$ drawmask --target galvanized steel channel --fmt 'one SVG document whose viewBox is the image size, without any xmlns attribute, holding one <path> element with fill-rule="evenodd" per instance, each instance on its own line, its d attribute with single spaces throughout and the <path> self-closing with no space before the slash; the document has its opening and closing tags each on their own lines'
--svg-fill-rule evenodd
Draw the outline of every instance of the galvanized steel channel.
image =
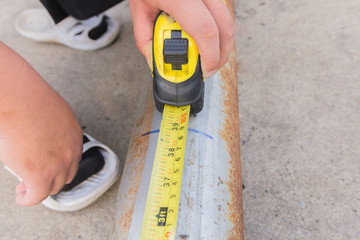
<svg viewBox="0 0 360 240">
<path fill-rule="evenodd" d="M 177 235 L 176 239 L 243 239 L 242 187 L 241 180 L 239 125 L 238 113 L 235 52 L 233 52 L 230 60 L 224 68 L 211 78 L 206 80 L 206 87 L 204 109 L 198 114 L 190 118 L 182 184 L 178 218 Z M 132 139 L 121 182 L 118 198 L 117 210 L 111 239 L 139 239 L 145 205 L 157 140 L 161 118 L 161 114 L 154 108 L 151 87 L 146 97 L 143 113 L 138 122 Z"/>
<path fill-rule="evenodd" d="M 244 239 L 240 147 L 239 120 L 236 69 L 236 58 L 234 49 L 229 61 L 218 73 L 205 81 L 205 100 L 203 110 L 195 116 L 190 117 L 181 191 L 176 239 L 206 240 L 215 239 L 234 239 L 239 240 Z M 135 127 L 123 173 L 119 191 L 113 230 L 109 239 L 139 239 L 145 206 L 161 119 L 161 114 L 154 107 L 151 87 L 149 87 L 144 100 L 144 105 L 138 111 L 142 113 Z"/>
</svg>

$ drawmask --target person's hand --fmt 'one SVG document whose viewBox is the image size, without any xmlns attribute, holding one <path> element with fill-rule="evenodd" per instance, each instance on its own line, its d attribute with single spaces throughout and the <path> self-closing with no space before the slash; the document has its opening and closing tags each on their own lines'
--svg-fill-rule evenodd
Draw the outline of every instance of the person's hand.
<svg viewBox="0 0 360 240">
<path fill-rule="evenodd" d="M 153 32 L 154 22 L 160 10 L 164 11 L 171 15 L 176 20 L 186 33 L 190 35 L 195 40 L 200 54 L 203 73 L 206 79 L 212 75 L 227 62 L 234 42 L 235 26 L 233 19 L 223 0 L 129 0 L 130 8 L 134 26 L 134 32 L 137 46 L 146 58 L 149 64 L 151 61 L 151 44 L 153 36 Z"/>
<path fill-rule="evenodd" d="M 36 73 L 34 69 L 19 56 L 0 42 L 0 143 L 0 160 L 19 176 L 23 181 L 16 186 L 16 203 L 25 206 L 30 206 L 38 204 L 48 196 L 57 193 L 66 183 L 70 183 L 76 174 L 82 151 L 82 131 L 69 105 Z"/>
</svg>

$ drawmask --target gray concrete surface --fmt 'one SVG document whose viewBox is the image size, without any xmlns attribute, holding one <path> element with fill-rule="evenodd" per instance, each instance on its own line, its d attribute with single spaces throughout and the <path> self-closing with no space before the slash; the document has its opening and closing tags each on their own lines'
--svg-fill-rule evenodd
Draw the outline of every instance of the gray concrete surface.
<svg viewBox="0 0 360 240">
<path fill-rule="evenodd" d="M 236 40 L 238 65 L 239 97 L 244 193 L 243 191 L 246 240 L 291 239 L 360 239 L 360 134 L 359 130 L 360 114 L 360 69 L 360 3 L 356 0 L 308 0 L 298 1 L 292 0 L 252 1 L 238 0 L 235 9 L 237 28 Z M 18 36 L 12 24 L 16 15 L 23 9 L 40 5 L 35 1 L 19 1 L 1 0 L 0 5 L 0 40 L 9 45 L 31 63 L 41 74 L 71 105 L 85 130 L 114 149 L 121 159 L 125 158 L 138 102 L 148 70 L 145 60 L 136 49 L 127 2 L 113 9 L 108 13 L 123 22 L 123 31 L 118 40 L 108 48 L 93 52 L 75 51 L 59 45 L 36 43 Z M 118 183 L 95 203 L 81 211 L 73 213 L 58 213 L 39 206 L 28 208 L 17 207 L 13 201 L 16 179 L 0 167 L 0 240 L 27 239 L 106 239 L 115 204 Z"/>
</svg>

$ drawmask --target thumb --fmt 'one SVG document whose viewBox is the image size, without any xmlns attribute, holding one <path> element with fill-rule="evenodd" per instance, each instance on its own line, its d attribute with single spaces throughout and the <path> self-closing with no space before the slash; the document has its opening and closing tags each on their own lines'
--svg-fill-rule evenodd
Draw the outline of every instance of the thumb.
<svg viewBox="0 0 360 240">
<path fill-rule="evenodd" d="M 27 186 L 24 182 L 22 182 L 17 185 L 15 190 L 16 192 L 16 196 L 15 200 L 18 205 L 25 206 L 32 206 L 36 205 L 40 203 L 46 198 L 48 197 L 50 191 L 46 188 L 35 188 L 35 189 L 28 187 Z"/>
<path fill-rule="evenodd" d="M 18 184 L 17 185 L 15 189 L 16 194 L 19 195 L 24 195 L 26 192 L 26 185 L 22 182 L 21 182 Z"/>
</svg>

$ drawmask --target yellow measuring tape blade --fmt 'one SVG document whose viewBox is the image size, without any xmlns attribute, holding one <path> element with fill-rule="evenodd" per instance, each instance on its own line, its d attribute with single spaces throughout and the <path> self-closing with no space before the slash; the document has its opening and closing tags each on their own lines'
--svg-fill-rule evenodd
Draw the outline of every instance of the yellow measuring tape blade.
<svg viewBox="0 0 360 240">
<path fill-rule="evenodd" d="M 186 143 L 187 132 L 190 113 L 190 106 L 182 106 L 180 107 L 165 105 L 156 150 L 151 177 L 146 204 L 141 233 L 141 240 L 170 240 L 175 239 L 178 211 L 179 207 L 180 193 Z"/>
</svg>

